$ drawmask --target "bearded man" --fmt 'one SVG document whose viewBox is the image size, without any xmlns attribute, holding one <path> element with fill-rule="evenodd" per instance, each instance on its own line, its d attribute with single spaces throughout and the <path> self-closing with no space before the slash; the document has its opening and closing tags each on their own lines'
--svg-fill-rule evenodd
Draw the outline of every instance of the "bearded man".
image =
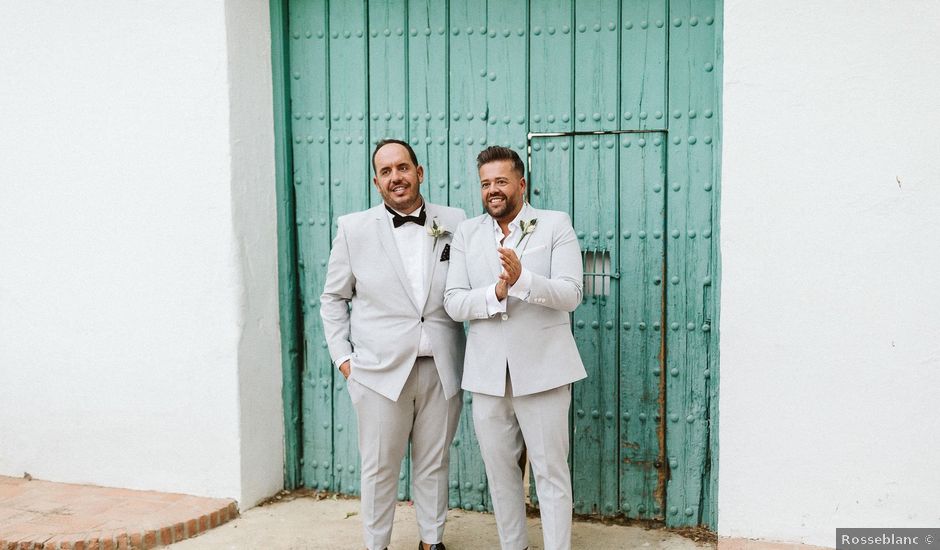
<svg viewBox="0 0 940 550">
<path fill-rule="evenodd" d="M 330 356 L 347 381 L 347 388 L 357 415 L 361 468 L 361 515 L 366 549 L 383 550 L 390 542 L 400 467 L 409 439 L 412 444 L 412 493 L 420 535 L 419 550 L 445 550 L 442 540 L 448 502 L 449 448 L 457 426 L 462 403 L 459 385 L 464 358 L 465 338 L 462 325 L 449 318 L 443 307 L 443 292 L 448 270 L 451 232 L 466 216 L 462 210 L 427 203 L 418 191 L 425 175 L 411 146 L 400 140 L 379 141 L 373 153 L 374 183 L 384 203 L 368 210 L 339 217 L 321 301 L 321 314 Z"/>
<path fill-rule="evenodd" d="M 511 149 L 493 146 L 481 152 L 477 158 L 484 214 L 461 223 L 454 236 L 443 306 L 455 321 L 470 321 L 462 388 L 473 393 L 473 420 L 488 479 L 502 550 L 520 550 L 528 547 L 523 473 L 518 464 L 525 447 L 534 472 L 543 528 L 544 549 L 568 550 L 571 544 L 572 494 L 568 463 L 570 384 L 587 376 L 571 332 L 569 314 L 581 303 L 583 270 L 579 244 L 567 213 L 536 209 L 525 202 L 525 168 L 519 156 Z"/>
</svg>

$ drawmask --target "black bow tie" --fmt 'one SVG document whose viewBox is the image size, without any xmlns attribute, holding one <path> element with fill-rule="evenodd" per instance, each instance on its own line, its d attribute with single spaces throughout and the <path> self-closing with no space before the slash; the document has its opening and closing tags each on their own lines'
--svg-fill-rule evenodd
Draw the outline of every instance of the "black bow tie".
<svg viewBox="0 0 940 550">
<path fill-rule="evenodd" d="M 397 228 L 407 223 L 411 222 L 421 226 L 425 226 L 427 214 L 424 205 L 417 216 L 402 216 L 386 205 L 387 210 L 393 217 L 392 221 L 395 228 Z"/>
</svg>

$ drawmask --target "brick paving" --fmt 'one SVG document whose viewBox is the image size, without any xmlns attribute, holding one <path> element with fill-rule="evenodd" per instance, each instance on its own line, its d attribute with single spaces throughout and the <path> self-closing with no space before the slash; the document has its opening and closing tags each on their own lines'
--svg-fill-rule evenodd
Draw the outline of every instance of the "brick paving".
<svg viewBox="0 0 940 550">
<path fill-rule="evenodd" d="M 216 499 L 177 494 L 48 482 L 0 476 L 0 550 L 142 550 L 166 545 L 192 537 L 235 518 L 238 514 L 237 504 L 231 499 Z"/>
</svg>

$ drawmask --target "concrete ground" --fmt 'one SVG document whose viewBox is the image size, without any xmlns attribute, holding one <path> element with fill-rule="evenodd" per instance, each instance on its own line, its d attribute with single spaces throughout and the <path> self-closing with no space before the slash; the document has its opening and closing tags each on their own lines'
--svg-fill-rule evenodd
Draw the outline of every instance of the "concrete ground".
<svg viewBox="0 0 940 550">
<path fill-rule="evenodd" d="M 253 508 L 242 513 L 241 517 L 193 538 L 170 545 L 171 550 L 229 550 L 262 549 L 267 550 L 362 549 L 361 524 L 358 516 L 359 500 L 331 497 L 319 499 L 315 496 L 288 497 L 281 501 Z M 579 521 L 574 524 L 572 545 L 573 549 L 598 550 L 645 549 L 688 550 L 716 547 L 714 543 L 696 542 L 667 530 Z M 448 550 L 499 550 L 498 540 L 493 515 L 452 509 L 449 514 L 444 540 Z M 400 502 L 396 512 L 393 535 L 389 550 L 412 550 L 417 548 L 418 537 L 413 505 Z M 529 517 L 530 550 L 541 550 L 541 532 L 538 518 Z"/>
</svg>

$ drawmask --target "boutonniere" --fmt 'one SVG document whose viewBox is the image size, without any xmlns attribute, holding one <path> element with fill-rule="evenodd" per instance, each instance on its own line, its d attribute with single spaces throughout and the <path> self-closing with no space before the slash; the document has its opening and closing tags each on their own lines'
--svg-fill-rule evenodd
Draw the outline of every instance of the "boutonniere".
<svg viewBox="0 0 940 550">
<path fill-rule="evenodd" d="M 431 221 L 430 225 L 428 225 L 427 229 L 428 235 L 434 238 L 434 246 L 436 246 L 437 240 L 442 237 L 450 233 L 450 230 L 444 225 L 439 222 L 437 217 L 434 217 Z"/>
<path fill-rule="evenodd" d="M 518 241 L 516 245 L 518 248 L 518 246 L 526 236 L 534 232 L 536 228 L 537 218 L 534 218 L 526 222 L 525 220 L 520 221 L 521 234 Z"/>
</svg>

